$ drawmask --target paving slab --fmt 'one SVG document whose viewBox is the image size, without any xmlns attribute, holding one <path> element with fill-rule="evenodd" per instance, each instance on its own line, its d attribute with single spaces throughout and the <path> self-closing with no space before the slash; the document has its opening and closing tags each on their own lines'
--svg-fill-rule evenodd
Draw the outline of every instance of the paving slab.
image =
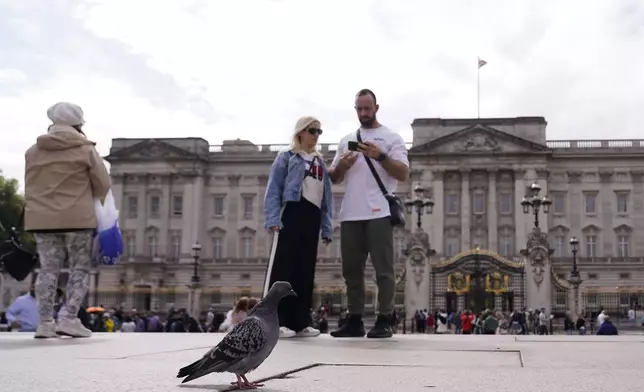
<svg viewBox="0 0 644 392">
<path fill-rule="evenodd" d="M 312 392 L 371 391 L 475 391 L 516 392 L 518 387 L 524 392 L 551 390 L 581 391 L 598 390 L 640 391 L 644 385 L 644 336 L 599 337 L 595 336 L 401 335 L 387 340 L 354 339 L 336 339 L 323 335 L 317 338 L 281 340 L 267 363 L 248 376 L 250 380 L 267 379 L 263 392 L 308 391 Z M 43 391 L 57 392 L 172 391 L 186 392 L 230 390 L 234 375 L 215 373 L 182 385 L 175 376 L 179 368 L 199 358 L 222 338 L 223 334 L 133 334 L 95 334 L 91 339 L 76 339 L 34 340 L 32 334 L 4 333 L 0 335 L 0 365 L 4 375 L 3 390 L 12 392 Z"/>
</svg>

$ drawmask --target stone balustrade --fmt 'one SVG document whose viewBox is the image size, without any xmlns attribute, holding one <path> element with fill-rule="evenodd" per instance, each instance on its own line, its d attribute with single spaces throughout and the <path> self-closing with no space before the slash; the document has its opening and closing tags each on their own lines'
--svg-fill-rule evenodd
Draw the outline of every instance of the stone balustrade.
<svg viewBox="0 0 644 392">
<path fill-rule="evenodd" d="M 562 150 L 566 151 L 573 150 L 610 149 L 622 150 L 623 149 L 640 149 L 644 150 L 644 140 L 635 139 L 631 140 L 624 139 L 622 140 L 555 140 L 545 141 L 548 148 L 555 150 Z M 241 145 L 232 144 L 228 145 L 209 145 L 209 153 L 275 153 L 287 149 L 289 144 L 247 144 Z M 318 147 L 321 152 L 336 152 L 338 144 L 334 144 L 320 144 Z M 413 142 L 407 142 L 406 145 L 408 149 L 413 146 Z"/>
</svg>

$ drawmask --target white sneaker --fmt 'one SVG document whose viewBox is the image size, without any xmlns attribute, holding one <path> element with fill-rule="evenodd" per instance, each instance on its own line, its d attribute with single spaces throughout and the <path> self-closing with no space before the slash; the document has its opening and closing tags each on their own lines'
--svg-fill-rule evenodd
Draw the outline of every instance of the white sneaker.
<svg viewBox="0 0 644 392">
<path fill-rule="evenodd" d="M 315 337 L 320 335 L 320 331 L 319 330 L 309 326 L 300 331 L 296 333 L 296 337 Z"/>
<path fill-rule="evenodd" d="M 56 327 L 53 321 L 43 322 L 38 325 L 34 338 L 38 339 L 57 338 L 58 336 L 56 332 Z"/>
<path fill-rule="evenodd" d="M 294 331 L 288 328 L 284 327 L 280 327 L 280 331 L 279 336 L 281 338 L 291 338 L 295 336 L 296 334 Z"/>
<path fill-rule="evenodd" d="M 56 333 L 59 335 L 68 336 L 76 338 L 87 338 L 92 336 L 92 331 L 84 327 L 81 322 L 79 318 L 71 319 L 66 318 L 62 317 L 64 318 L 60 318 L 56 327 Z"/>
</svg>

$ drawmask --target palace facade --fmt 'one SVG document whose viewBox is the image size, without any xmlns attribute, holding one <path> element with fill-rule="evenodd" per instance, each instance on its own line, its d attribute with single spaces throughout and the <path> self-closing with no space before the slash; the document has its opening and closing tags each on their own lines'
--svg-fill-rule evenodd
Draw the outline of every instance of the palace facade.
<svg viewBox="0 0 644 392">
<path fill-rule="evenodd" d="M 537 182 L 552 201 L 549 213 L 538 215 L 540 228 L 546 233 L 552 252 L 548 274 L 552 273 L 552 309 L 563 310 L 570 306 L 566 292 L 572 263 L 571 236 L 579 239 L 578 264 L 583 282 L 580 287 L 582 308 L 608 307 L 616 311 L 644 301 L 644 140 L 546 140 L 546 119 L 539 117 L 480 119 L 417 119 L 412 122 L 413 138 L 409 151 L 412 170 L 410 182 L 399 185 L 398 196 L 408 198 L 414 185 L 420 183 L 435 202 L 432 214 L 422 216 L 422 225 L 435 252 L 423 276 L 415 274 L 403 252 L 415 225 L 416 215 L 408 217 L 408 229 L 396 231 L 395 238 L 398 275 L 401 281 L 397 305 L 405 305 L 403 280 L 425 280 L 430 290 L 424 306 L 454 309 L 466 307 L 525 307 L 531 292 L 526 287 L 526 269 L 532 267 L 521 254 L 534 224 L 532 214 L 525 214 L 520 203 L 532 183 Z M 197 269 L 201 285 L 199 308 L 220 307 L 226 310 L 241 295 L 261 295 L 271 238 L 263 228 L 263 198 L 271 164 L 284 145 L 257 145 L 245 140 L 229 140 L 216 147 L 199 138 L 168 139 L 114 139 L 109 156 L 114 193 L 121 217 L 125 254 L 119 265 L 98 267 L 92 272 L 90 304 L 112 306 L 119 304 L 140 309 L 163 309 L 169 306 L 188 307 L 190 282 L 194 272 L 193 243 L 202 245 Z M 328 302 L 337 310 L 345 303 L 340 257 L 339 223 L 335 221 L 336 233 L 333 243 L 327 247 L 320 244 L 316 286 L 316 302 Z M 374 270 L 368 265 L 368 308 L 375 308 L 376 294 Z M 502 283 L 477 293 L 463 288 L 474 281 L 489 282 L 491 278 Z M 321 150 L 329 164 L 335 153 L 336 145 L 321 145 Z M 337 214 L 343 194 L 343 185 L 334 187 L 334 206 Z"/>
</svg>

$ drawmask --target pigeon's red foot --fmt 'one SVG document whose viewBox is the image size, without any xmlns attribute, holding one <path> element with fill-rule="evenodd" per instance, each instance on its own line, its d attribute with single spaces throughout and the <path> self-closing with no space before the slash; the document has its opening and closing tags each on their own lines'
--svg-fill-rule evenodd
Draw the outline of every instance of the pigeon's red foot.
<svg viewBox="0 0 644 392">
<path fill-rule="evenodd" d="M 243 375 L 239 376 L 238 374 L 237 376 L 237 380 L 236 382 L 232 382 L 231 385 L 237 385 L 240 390 L 249 390 L 256 389 L 260 387 L 264 386 L 264 384 L 247 381 L 249 380 Z"/>
</svg>

